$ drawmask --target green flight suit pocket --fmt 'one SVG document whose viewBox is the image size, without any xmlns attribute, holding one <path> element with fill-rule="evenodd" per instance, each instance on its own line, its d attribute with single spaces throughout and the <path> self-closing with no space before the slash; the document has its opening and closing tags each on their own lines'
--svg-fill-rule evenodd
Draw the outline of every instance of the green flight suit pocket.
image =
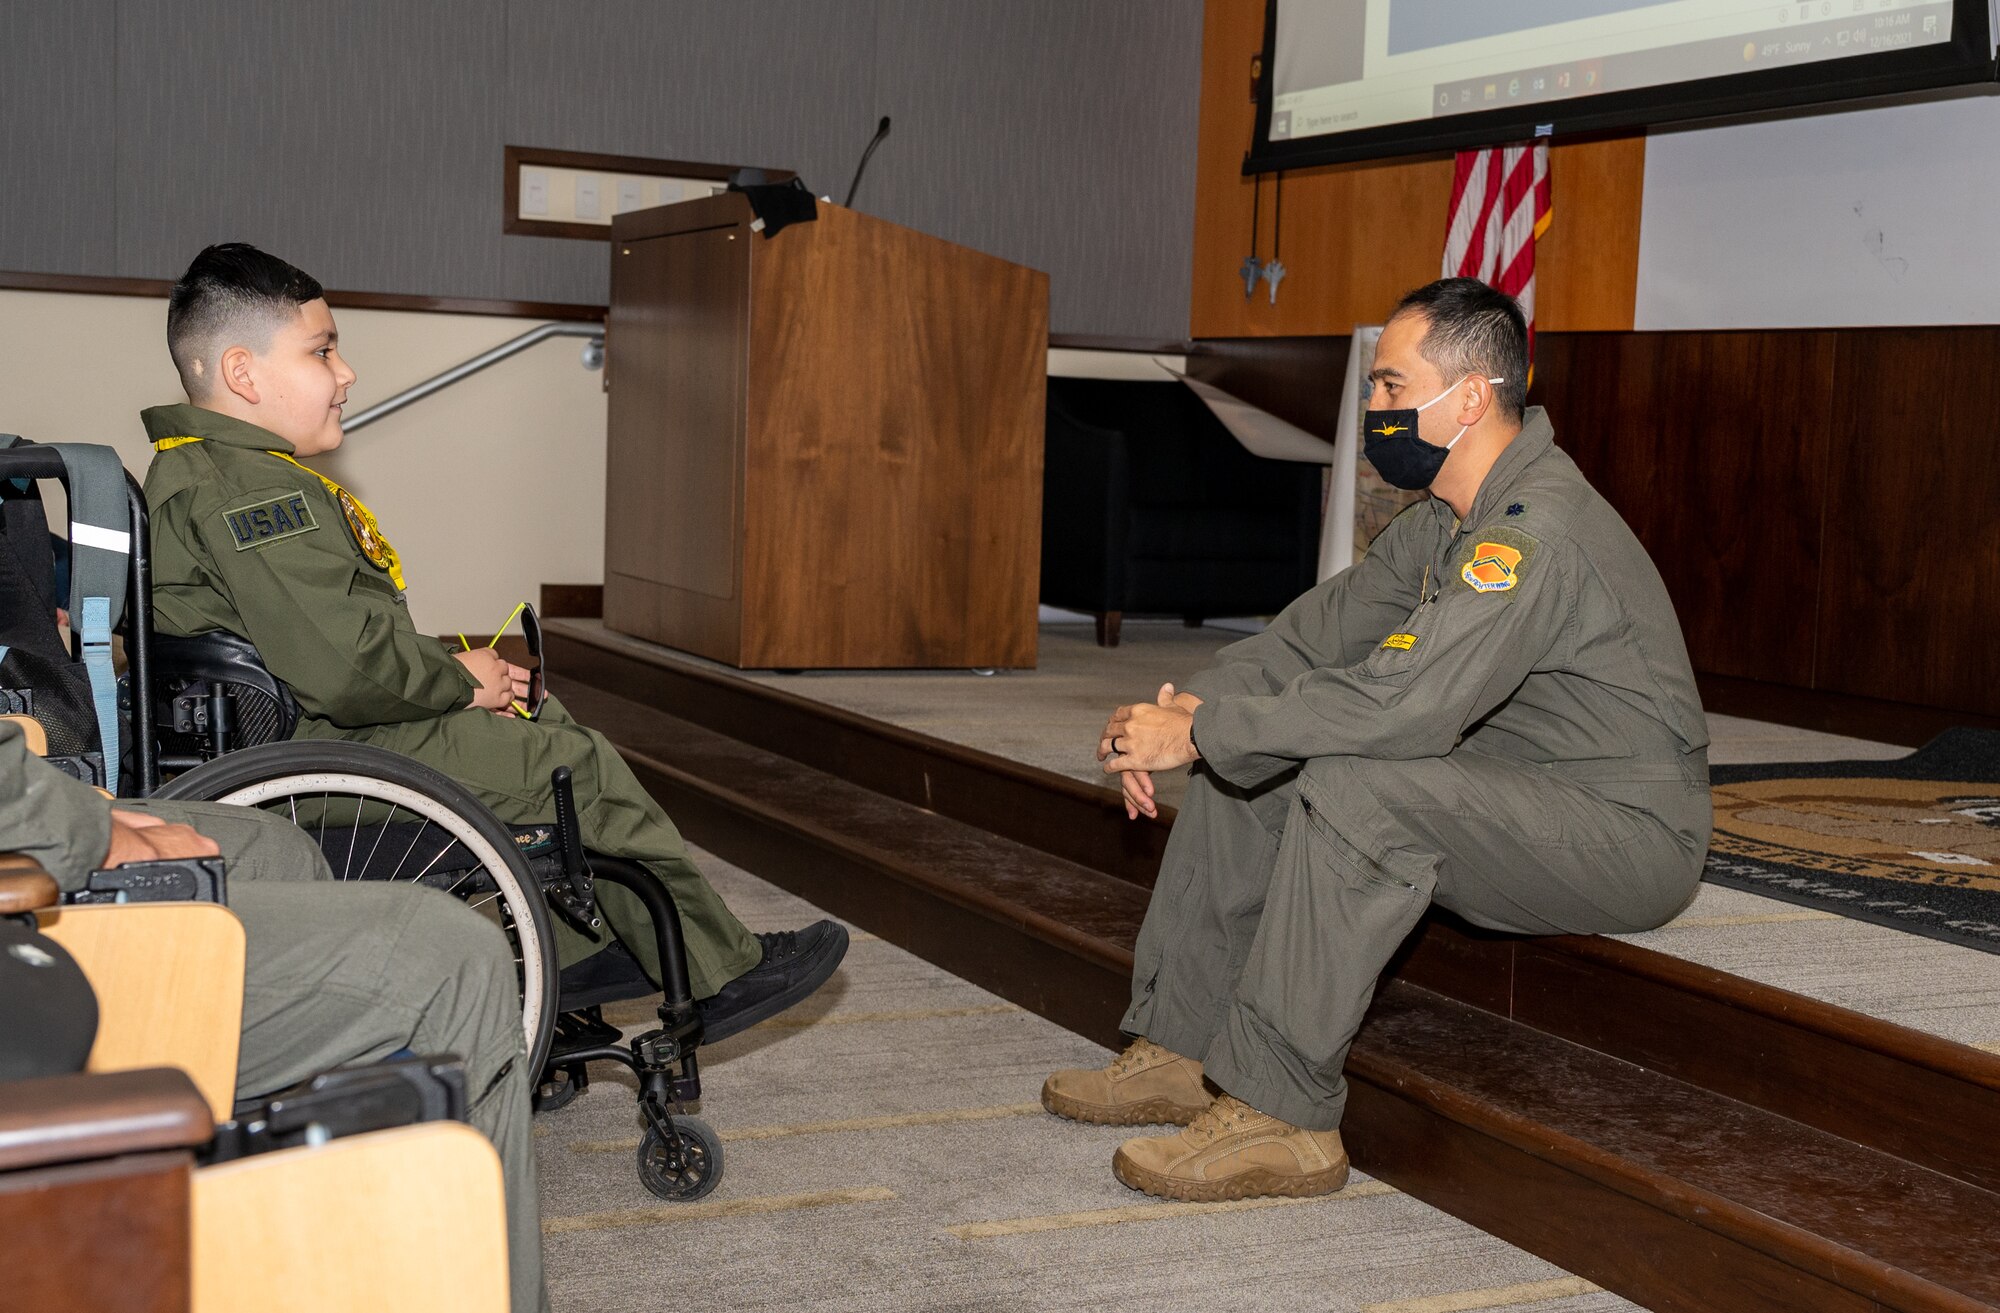
<svg viewBox="0 0 2000 1313">
<path fill-rule="evenodd" d="M 391 581 L 366 570 L 357 569 L 350 584 L 350 596 L 358 594 L 375 594 L 393 602 L 400 602 L 400 596 Z"/>
<path fill-rule="evenodd" d="M 1439 607 L 1435 602 L 1420 604 L 1397 630 L 1387 635 L 1359 665 L 1357 672 L 1369 678 L 1391 679 L 1407 674 L 1424 660 L 1435 640 Z"/>
</svg>

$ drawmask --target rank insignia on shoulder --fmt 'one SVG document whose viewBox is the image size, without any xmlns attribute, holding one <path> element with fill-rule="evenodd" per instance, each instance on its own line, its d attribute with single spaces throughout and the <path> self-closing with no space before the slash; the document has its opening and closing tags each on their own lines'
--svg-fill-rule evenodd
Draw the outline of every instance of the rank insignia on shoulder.
<svg viewBox="0 0 2000 1313">
<path fill-rule="evenodd" d="M 277 497 L 224 511 L 223 515 L 235 549 L 241 551 L 257 548 L 319 529 L 318 525 L 302 493 L 296 491 Z"/>
<path fill-rule="evenodd" d="M 1381 645 L 1382 649 L 1392 649 L 1406 651 L 1411 650 L 1416 644 L 1418 640 L 1418 635 L 1407 633 L 1395 633 L 1387 637 Z"/>
<path fill-rule="evenodd" d="M 1518 517 L 1524 514 L 1526 508 L 1523 503 L 1516 502 L 1508 506 L 1505 511 L 1506 517 Z"/>
</svg>

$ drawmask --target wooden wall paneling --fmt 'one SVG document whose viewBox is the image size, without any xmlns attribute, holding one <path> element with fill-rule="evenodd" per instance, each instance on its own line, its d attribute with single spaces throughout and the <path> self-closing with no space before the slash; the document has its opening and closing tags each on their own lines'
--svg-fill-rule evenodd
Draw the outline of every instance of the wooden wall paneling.
<svg viewBox="0 0 2000 1313">
<path fill-rule="evenodd" d="M 1535 401 L 1548 407 L 1560 445 L 1625 519 L 1653 558 L 1674 600 L 1695 668 L 1719 674 L 1804 686 L 1812 681 L 1819 556 L 1819 509 L 1824 486 L 1827 434 L 1833 414 L 1833 333 L 1549 334 L 1540 339 Z"/>
<path fill-rule="evenodd" d="M 1317 336 L 1313 337 L 1245 338 L 1203 341 L 1188 358 L 1188 374 L 1330 441 L 1336 433 L 1351 337 L 1347 336 Z"/>
<path fill-rule="evenodd" d="M 1962 726 L 2000 731 L 2000 715 L 1984 714 L 1963 708 L 1945 708 L 1879 698 L 1863 698 L 1824 689 L 1810 689 L 1696 672 L 1702 703 L 1709 713 L 1750 718 L 1855 738 L 1919 748 L 1945 729 Z"/>
<path fill-rule="evenodd" d="M 540 585 L 538 611 L 542 619 L 567 618 L 597 619 L 603 615 L 603 584 L 570 584 L 545 582 Z"/>
<path fill-rule="evenodd" d="M 2000 606 L 1995 600 L 2000 554 L 2000 327 L 1850 331 L 1839 334 L 1831 461 L 1825 506 L 1824 570 L 1819 618 L 1819 687 L 1845 693 L 2000 714 Z"/>
<path fill-rule="evenodd" d="M 1291 170 L 1284 178 L 1282 258 L 1289 269 L 1274 307 L 1263 284 L 1246 299 L 1239 266 L 1251 249 L 1253 182 L 1239 173 L 1255 125 L 1249 69 L 1261 46 L 1264 0 L 1209 0 L 1206 6 L 1198 147 L 1191 335 L 1198 338 L 1349 333 L 1357 323 L 1378 322 L 1401 293 L 1438 277 L 1453 171 L 1448 156 Z M 1556 145 L 1550 154 L 1556 220 L 1538 253 L 1539 324 L 1548 331 L 1629 329 L 1633 322 L 1645 140 L 1630 137 Z M 1257 254 L 1270 259 L 1278 214 L 1274 176 L 1263 181 Z"/>
<path fill-rule="evenodd" d="M 1629 331 L 1634 327 L 1646 146 L 1643 135 L 1557 145 L 1549 152 L 1553 219 L 1536 248 L 1536 309 L 1538 329 L 1549 331 Z"/>
</svg>

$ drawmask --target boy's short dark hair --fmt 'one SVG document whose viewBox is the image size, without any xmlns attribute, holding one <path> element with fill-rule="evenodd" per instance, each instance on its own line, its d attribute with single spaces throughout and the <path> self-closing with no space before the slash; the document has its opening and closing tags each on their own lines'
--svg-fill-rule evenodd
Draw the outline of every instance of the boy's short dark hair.
<svg viewBox="0 0 2000 1313">
<path fill-rule="evenodd" d="M 1428 321 L 1428 329 L 1417 351 L 1439 371 L 1449 385 L 1471 376 L 1505 379 L 1494 391 L 1507 417 L 1519 420 L 1525 408 L 1529 362 L 1528 327 L 1517 300 L 1479 280 L 1462 277 L 1444 278 L 1405 294 L 1389 318 L 1394 319 L 1406 313 L 1422 313 Z"/>
<path fill-rule="evenodd" d="M 262 350 L 276 329 L 298 313 L 298 307 L 325 295 L 319 282 L 298 268 L 245 242 L 212 245 L 201 251 L 173 287 L 169 300 L 167 326 L 168 349 L 190 400 L 198 400 L 214 387 L 212 372 L 221 351 L 238 343 Z"/>
</svg>

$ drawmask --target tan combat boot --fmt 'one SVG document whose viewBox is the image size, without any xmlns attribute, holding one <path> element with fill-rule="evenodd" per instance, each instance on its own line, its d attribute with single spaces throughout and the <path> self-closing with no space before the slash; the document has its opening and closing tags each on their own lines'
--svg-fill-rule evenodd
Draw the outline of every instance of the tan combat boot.
<svg viewBox="0 0 2000 1313">
<path fill-rule="evenodd" d="M 1307 1131 L 1260 1112 L 1232 1096 L 1221 1095 L 1180 1133 L 1128 1140 L 1115 1152 L 1113 1166 L 1116 1177 L 1129 1187 L 1165 1198 L 1198 1203 L 1271 1196 L 1310 1197 L 1336 1192 L 1346 1184 L 1349 1165 L 1338 1131 Z"/>
<path fill-rule="evenodd" d="M 1055 1072 L 1044 1082 L 1042 1104 L 1050 1112 L 1073 1120 L 1104 1125 L 1187 1124 L 1210 1103 L 1210 1096 L 1203 1086 L 1202 1065 L 1140 1037 L 1105 1068 L 1092 1070 L 1072 1069 Z"/>
</svg>

